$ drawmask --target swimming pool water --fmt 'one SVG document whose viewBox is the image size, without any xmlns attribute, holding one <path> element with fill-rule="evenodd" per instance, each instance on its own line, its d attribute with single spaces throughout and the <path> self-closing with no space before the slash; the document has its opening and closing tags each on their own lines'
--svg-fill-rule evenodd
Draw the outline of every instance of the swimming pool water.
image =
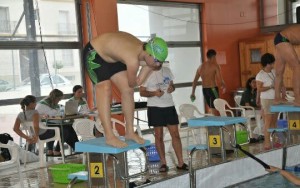
<svg viewBox="0 0 300 188">
<path fill-rule="evenodd" d="M 240 184 L 232 186 L 229 187 L 233 188 L 293 188 L 300 187 L 291 183 L 280 174 L 281 173 L 276 172 L 276 173 L 269 174 L 262 177 L 257 178 Z M 300 172 L 298 171 L 296 172 L 294 171 L 290 173 L 294 173 L 296 176 L 300 177 Z"/>
</svg>

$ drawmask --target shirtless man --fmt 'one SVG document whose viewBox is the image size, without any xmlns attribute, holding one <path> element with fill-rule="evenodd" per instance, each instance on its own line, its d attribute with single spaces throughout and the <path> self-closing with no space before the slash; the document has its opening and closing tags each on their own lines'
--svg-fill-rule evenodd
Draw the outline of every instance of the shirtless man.
<svg viewBox="0 0 300 188">
<path fill-rule="evenodd" d="M 196 99 L 195 94 L 195 90 L 199 79 L 201 76 L 203 89 L 203 94 L 206 102 L 210 109 L 210 113 L 217 115 L 215 108 L 213 103 L 216 98 L 219 98 L 219 93 L 218 88 L 216 82 L 216 76 L 221 82 L 222 87 L 223 91 L 223 94 L 226 90 L 225 83 L 222 77 L 221 73 L 220 68 L 216 61 L 216 51 L 212 49 L 208 50 L 206 55 L 208 60 L 198 67 L 192 86 L 192 93 L 190 97 L 191 97 L 192 101 Z"/>
<path fill-rule="evenodd" d="M 126 125 L 126 130 L 125 139 L 134 141 L 140 144 L 144 144 L 144 139 L 135 134 L 133 129 L 134 107 L 134 100 L 133 96 L 134 92 L 133 88 L 138 85 L 141 85 L 151 71 L 161 66 L 161 62 L 164 62 L 168 54 L 168 50 L 166 42 L 162 39 L 157 37 L 151 39 L 148 43 L 144 43 L 129 33 L 121 32 L 117 32 L 113 33 L 107 33 L 93 39 L 85 46 L 83 55 L 85 66 L 90 78 L 95 85 L 96 93 L 96 103 L 99 114 L 104 130 L 104 134 L 106 138 L 106 143 L 114 147 L 121 148 L 127 146 L 126 142 L 119 139 L 113 134 L 111 123 L 111 106 L 112 81 L 120 91 L 122 100 L 122 109 L 125 117 Z M 143 65 L 138 77 L 137 73 L 140 65 Z"/>
<path fill-rule="evenodd" d="M 275 55 L 276 62 L 275 63 L 275 70 L 276 74 L 275 81 L 275 99 L 274 103 L 277 104 L 287 102 L 283 99 L 286 97 L 281 95 L 281 88 L 283 88 L 283 76 L 285 68 L 286 62 L 293 71 L 293 77 L 292 79 L 295 98 L 294 105 L 300 106 L 300 82 L 299 78 L 300 72 L 300 61 L 293 46 L 294 45 L 300 45 L 300 25 L 298 24 L 289 27 L 285 29 L 276 35 L 274 40 L 275 48 L 276 48 Z M 283 94 L 284 95 L 284 91 Z"/>
</svg>

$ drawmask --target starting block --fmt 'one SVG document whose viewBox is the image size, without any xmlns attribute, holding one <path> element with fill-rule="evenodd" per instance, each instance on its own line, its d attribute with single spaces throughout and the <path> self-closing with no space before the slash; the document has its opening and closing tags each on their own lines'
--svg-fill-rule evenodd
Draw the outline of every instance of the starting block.
<svg viewBox="0 0 300 188">
<path fill-rule="evenodd" d="M 282 128 L 270 129 L 267 131 L 272 132 L 282 132 L 282 133 L 286 132 L 287 133 L 287 137 L 288 143 L 291 143 L 291 134 L 294 134 L 295 132 L 295 136 L 299 134 L 300 128 L 300 107 L 298 106 L 297 106 L 285 104 L 281 105 L 272 105 L 270 109 L 271 112 L 286 113 L 287 115 L 286 119 L 288 125 L 286 129 Z"/>
<path fill-rule="evenodd" d="M 129 146 L 122 148 L 117 148 L 106 144 L 105 137 L 97 138 L 75 143 L 75 152 L 83 152 L 87 153 L 88 165 L 88 169 L 87 173 L 88 175 L 89 187 L 92 187 L 92 183 L 91 178 L 104 178 L 104 187 L 110 187 L 108 179 L 106 159 L 108 155 L 113 158 L 114 180 L 116 185 L 116 179 L 115 174 L 119 174 L 121 179 L 124 180 L 126 188 L 129 184 L 129 178 L 131 178 L 143 174 L 143 172 L 129 176 L 128 173 L 127 155 L 127 151 L 137 149 L 143 148 L 152 144 L 149 140 L 145 140 L 145 144 L 139 144 L 131 140 L 127 140 L 123 137 L 119 137 L 119 139 L 127 143 Z M 97 154 L 101 154 L 102 162 L 95 163 L 91 163 L 89 159 L 90 159 L 89 153 Z M 86 172 L 77 172 L 79 173 L 77 178 L 79 179 L 80 177 L 85 178 L 86 176 Z M 119 165 L 119 164 L 123 162 L 124 166 L 121 167 L 119 166 L 116 169 L 115 164 Z M 76 173 L 69 176 L 73 176 L 76 177 Z M 120 171 L 123 171 L 123 175 L 121 175 Z M 121 157 L 118 157 L 120 153 Z M 122 157 L 122 160 L 118 159 Z M 149 160 L 146 160 L 146 164 L 147 162 Z M 145 165 L 147 168 L 147 164 Z M 145 156 L 146 158 L 146 153 Z"/>
<path fill-rule="evenodd" d="M 193 187 L 192 188 L 196 187 L 196 175 L 195 170 L 192 166 L 192 157 L 194 152 L 198 150 L 203 150 L 207 151 L 208 155 L 208 161 L 210 164 L 210 151 L 212 147 L 216 147 L 221 149 L 222 160 L 225 162 L 226 160 L 225 144 L 223 131 L 223 127 L 226 126 L 234 125 L 234 132 L 235 130 L 235 124 L 240 123 L 244 123 L 248 120 L 247 119 L 243 117 L 229 117 L 211 116 L 207 116 L 205 117 L 197 118 L 193 118 L 188 120 L 188 126 L 192 128 L 203 127 L 215 127 L 219 128 L 219 135 L 208 135 L 209 133 L 207 135 L 208 145 L 197 145 L 189 146 L 189 167 L 190 187 Z"/>
</svg>

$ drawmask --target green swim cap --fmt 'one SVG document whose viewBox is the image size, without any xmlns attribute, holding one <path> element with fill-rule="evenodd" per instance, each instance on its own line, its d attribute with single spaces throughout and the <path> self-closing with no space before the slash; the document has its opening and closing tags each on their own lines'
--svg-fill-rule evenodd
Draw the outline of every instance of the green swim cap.
<svg viewBox="0 0 300 188">
<path fill-rule="evenodd" d="M 166 43 L 163 39 L 158 37 L 154 37 L 146 44 L 145 49 L 146 52 L 151 55 L 159 61 L 162 62 L 164 62 L 168 55 L 168 47 Z"/>
</svg>

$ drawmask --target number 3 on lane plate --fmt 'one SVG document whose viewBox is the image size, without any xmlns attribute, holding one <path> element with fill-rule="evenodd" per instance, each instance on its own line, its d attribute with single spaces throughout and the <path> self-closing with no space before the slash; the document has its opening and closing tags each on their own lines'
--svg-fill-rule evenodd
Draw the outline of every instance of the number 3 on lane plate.
<svg viewBox="0 0 300 188">
<path fill-rule="evenodd" d="M 209 146 L 212 147 L 221 147 L 221 144 L 220 135 L 210 135 L 209 138 Z"/>
</svg>

